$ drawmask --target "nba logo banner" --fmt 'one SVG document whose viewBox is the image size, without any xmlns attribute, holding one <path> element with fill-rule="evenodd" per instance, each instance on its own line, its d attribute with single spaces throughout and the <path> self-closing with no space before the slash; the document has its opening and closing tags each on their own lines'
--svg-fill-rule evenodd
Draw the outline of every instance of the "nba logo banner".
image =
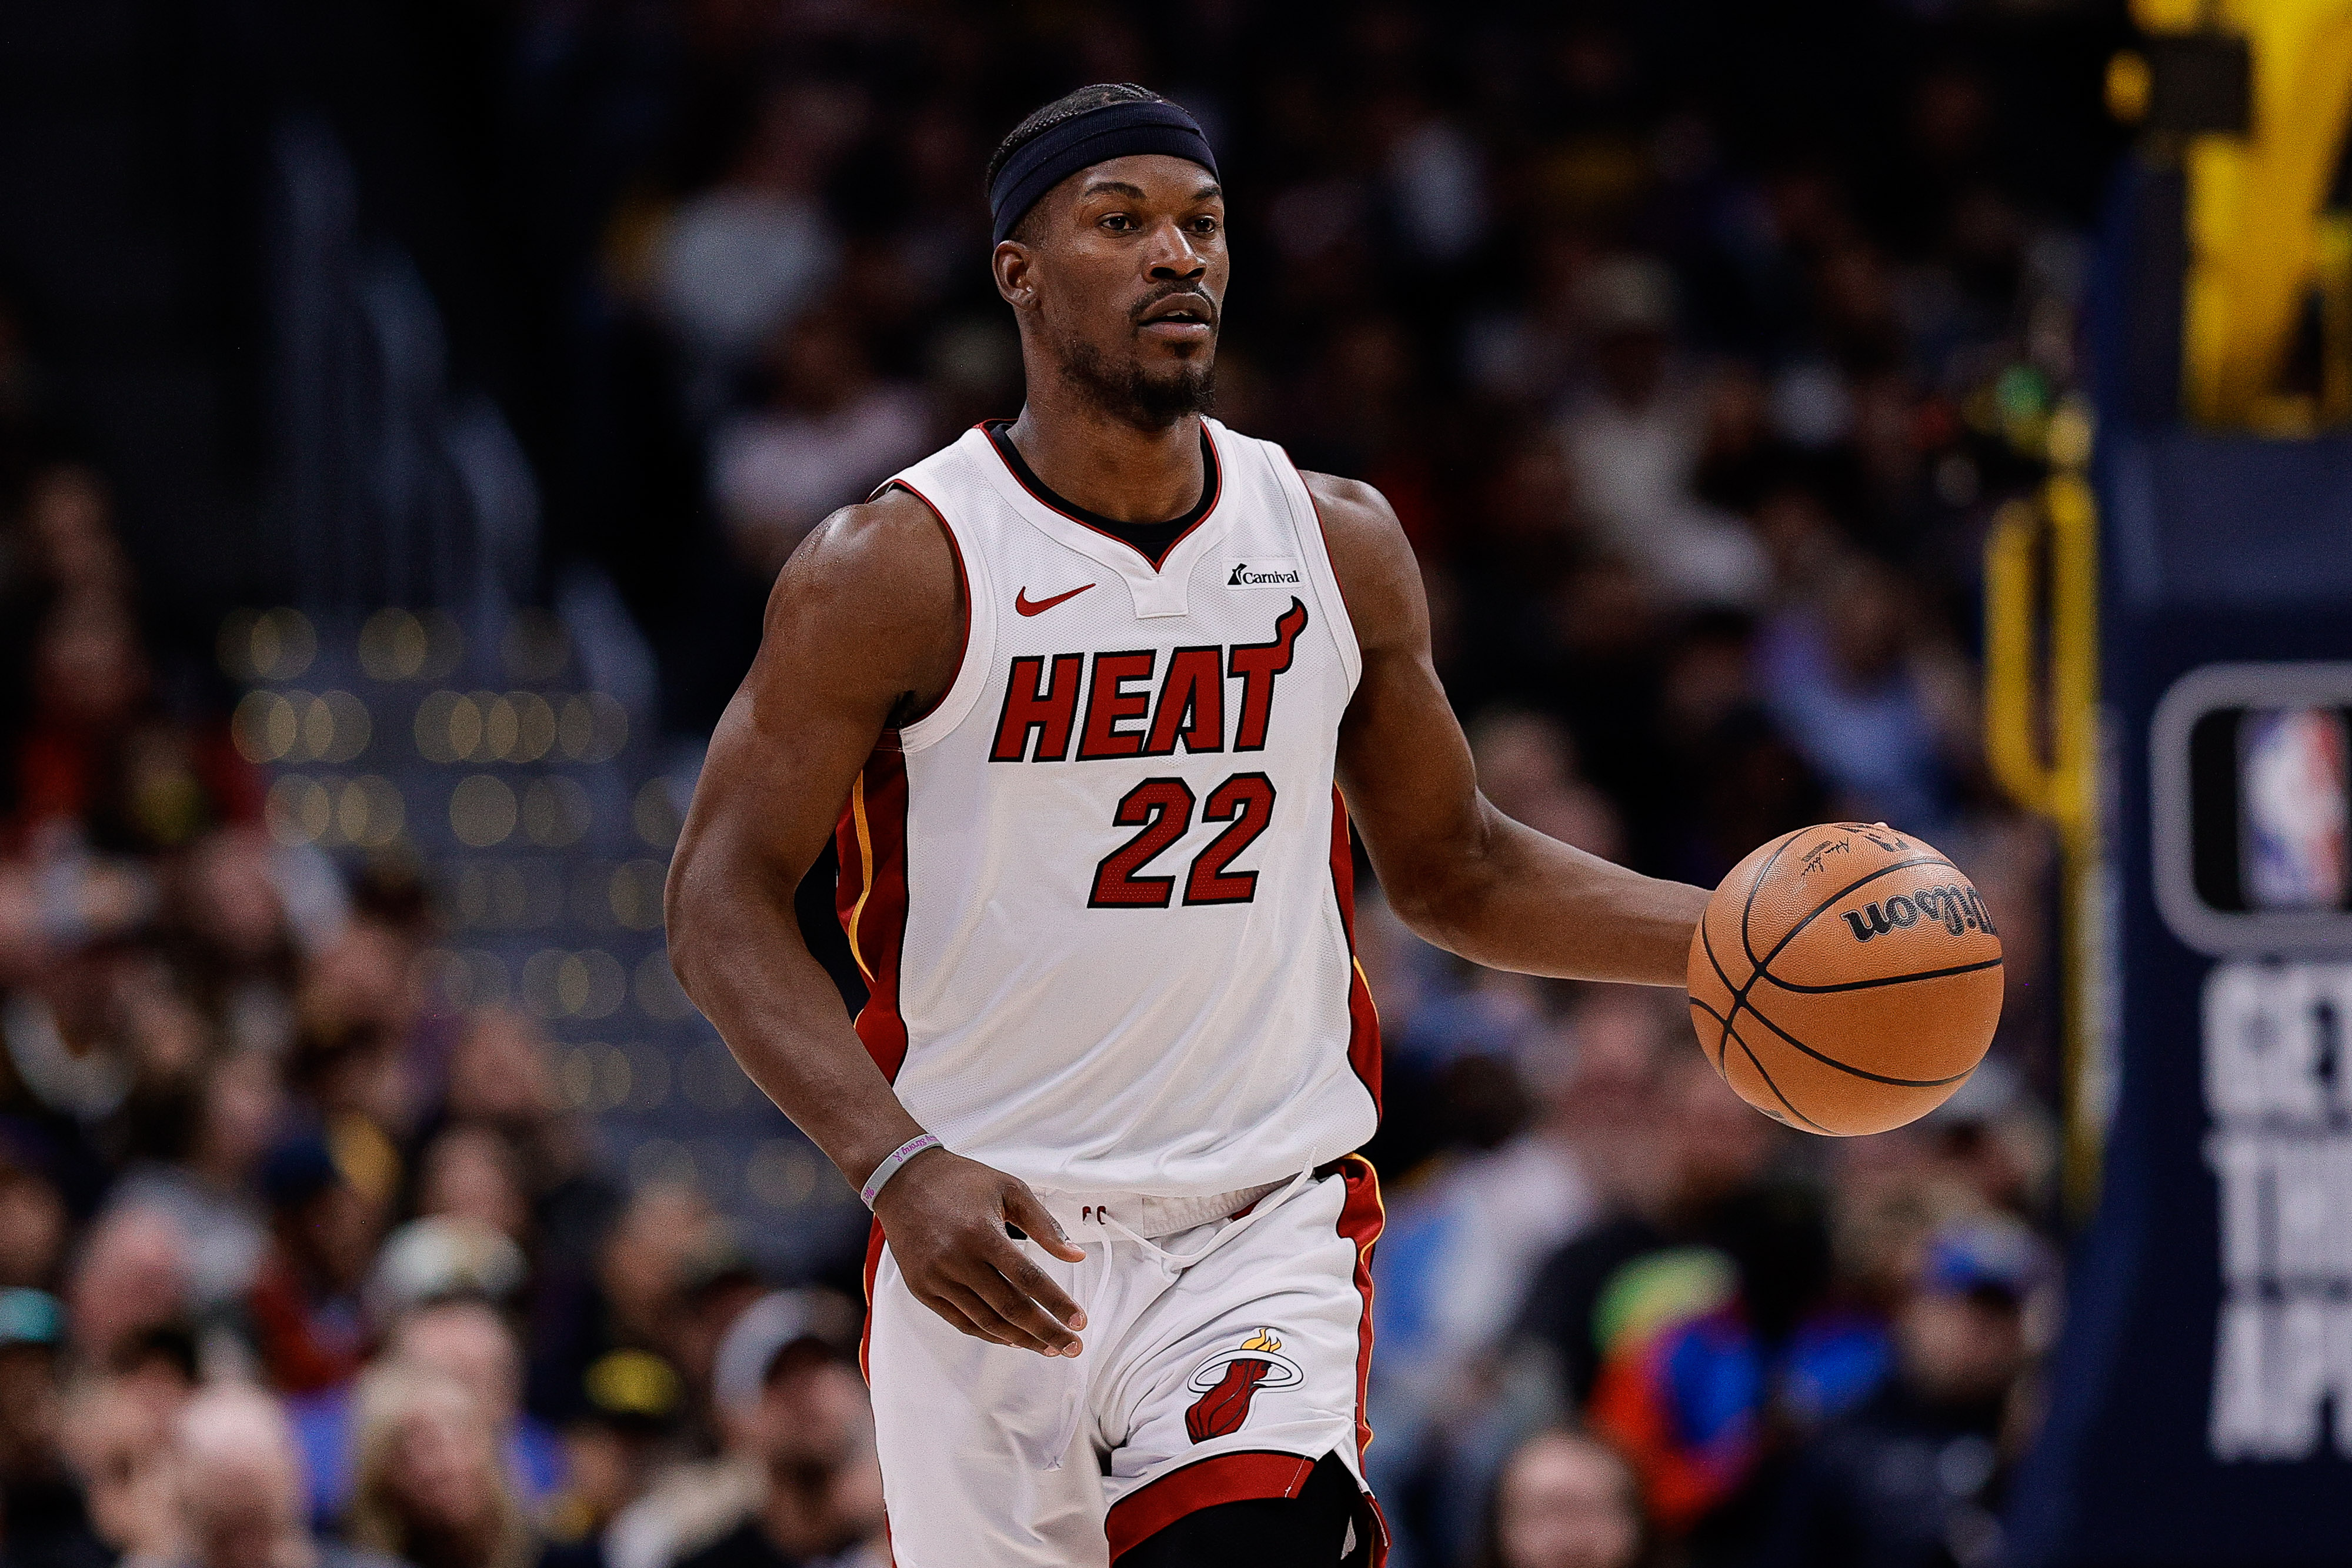
<svg viewBox="0 0 2352 1568">
<path fill-rule="evenodd" d="M 2241 788 L 2243 803 L 2242 858 L 2247 902 L 2254 908 L 2282 910 L 2337 909 L 2346 902 L 2347 789 L 2346 724 L 2340 711 L 2320 707 L 2249 711 L 2241 731 Z"/>
</svg>

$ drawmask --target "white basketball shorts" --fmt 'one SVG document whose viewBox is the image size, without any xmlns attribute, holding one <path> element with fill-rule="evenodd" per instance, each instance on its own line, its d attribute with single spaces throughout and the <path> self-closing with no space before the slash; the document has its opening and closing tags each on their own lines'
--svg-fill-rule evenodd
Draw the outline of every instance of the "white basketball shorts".
<svg viewBox="0 0 2352 1568">
<path fill-rule="evenodd" d="M 910 1296 L 877 1232 L 868 1255 L 869 1310 L 866 1351 L 896 1568 L 1098 1568 L 1184 1514 L 1223 1501 L 1295 1496 L 1321 1456 L 1336 1452 L 1362 1483 L 1363 1396 L 1371 1343 L 1370 1254 L 1382 1220 L 1377 1181 L 1369 1163 L 1355 1155 L 1290 1183 L 1202 1201 L 1039 1194 L 1086 1256 L 1072 1265 L 1025 1241 L 1027 1252 L 1088 1314 L 1079 1358 L 1048 1358 L 964 1335 Z"/>
</svg>

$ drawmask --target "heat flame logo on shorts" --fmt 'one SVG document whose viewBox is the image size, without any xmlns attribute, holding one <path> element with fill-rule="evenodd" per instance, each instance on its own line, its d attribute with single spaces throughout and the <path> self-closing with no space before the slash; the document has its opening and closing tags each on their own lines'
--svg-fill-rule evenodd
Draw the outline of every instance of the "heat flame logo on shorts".
<svg viewBox="0 0 2352 1568">
<path fill-rule="evenodd" d="M 1186 1411 L 1185 1423 L 1190 1439 L 1196 1444 L 1236 1432 L 1247 1419 L 1256 1389 L 1287 1387 L 1304 1382 L 1304 1373 L 1295 1362 L 1277 1353 L 1283 1344 L 1270 1328 L 1260 1328 L 1239 1346 L 1213 1353 L 1196 1367 L 1187 1380 L 1187 1387 L 1200 1395 Z"/>
</svg>

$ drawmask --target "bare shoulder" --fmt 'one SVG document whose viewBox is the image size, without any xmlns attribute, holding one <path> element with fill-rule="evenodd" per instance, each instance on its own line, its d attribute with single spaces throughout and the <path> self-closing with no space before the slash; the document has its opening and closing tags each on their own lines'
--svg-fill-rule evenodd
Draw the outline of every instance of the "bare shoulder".
<svg viewBox="0 0 2352 1568">
<path fill-rule="evenodd" d="M 963 584 L 944 522 L 923 499 L 895 486 L 866 501 L 835 510 L 809 533 L 781 571 L 770 596 L 755 685 L 765 672 L 793 671 L 797 679 L 817 673 L 846 691 L 888 694 L 890 710 L 918 710 L 936 700 L 953 679 L 963 639 Z"/>
<path fill-rule="evenodd" d="M 770 599 L 771 628 L 779 609 L 843 607 L 902 625 L 956 616 L 961 588 L 957 566 L 942 521 L 924 500 L 902 488 L 892 487 L 868 500 L 835 510 L 811 531 L 780 573 Z"/>
<path fill-rule="evenodd" d="M 1360 646 L 1369 651 L 1426 637 L 1426 605 L 1419 565 L 1392 506 L 1377 489 L 1360 480 L 1302 470 L 1301 475 L 1320 516 L 1334 570 L 1347 601 Z"/>
</svg>

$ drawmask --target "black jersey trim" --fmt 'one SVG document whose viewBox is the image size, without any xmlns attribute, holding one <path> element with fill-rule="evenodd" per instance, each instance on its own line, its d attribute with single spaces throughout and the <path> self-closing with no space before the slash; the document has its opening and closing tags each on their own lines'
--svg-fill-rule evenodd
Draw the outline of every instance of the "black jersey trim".
<svg viewBox="0 0 2352 1568">
<path fill-rule="evenodd" d="M 1034 473 L 1007 435 L 1012 420 L 998 419 L 984 421 L 980 427 L 1015 479 L 1033 499 L 1062 517 L 1135 549 L 1158 572 L 1173 549 L 1212 515 L 1222 495 L 1222 468 L 1214 444 L 1204 421 L 1200 433 L 1206 475 L 1202 493 L 1192 510 L 1176 519 L 1147 523 L 1121 522 L 1076 505 L 1050 489 Z"/>
</svg>

